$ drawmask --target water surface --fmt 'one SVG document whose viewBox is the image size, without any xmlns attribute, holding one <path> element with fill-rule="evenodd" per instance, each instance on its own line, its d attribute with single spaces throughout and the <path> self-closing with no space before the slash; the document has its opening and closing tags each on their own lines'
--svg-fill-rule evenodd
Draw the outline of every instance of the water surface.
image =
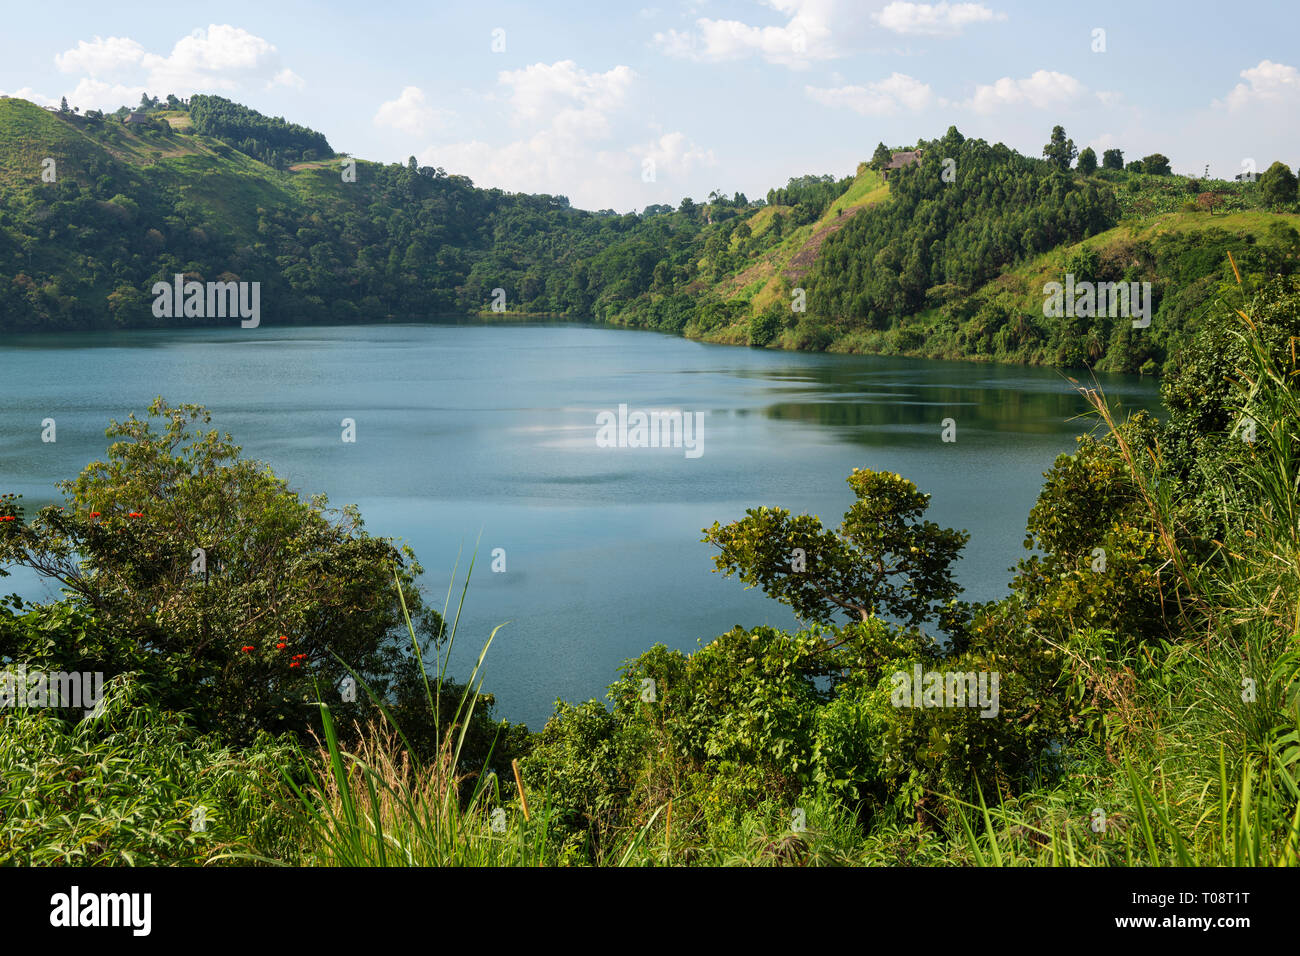
<svg viewBox="0 0 1300 956">
<path fill-rule="evenodd" d="M 467 558 L 481 532 L 480 556 L 461 629 L 460 677 L 491 628 L 507 620 L 490 654 L 485 689 L 497 695 L 499 715 L 541 728 L 558 697 L 575 702 L 601 696 L 622 662 L 658 642 L 686 651 L 738 624 L 795 627 L 788 609 L 711 571 L 712 548 L 700 542 L 701 528 L 763 504 L 812 513 L 833 525 L 853 500 L 845 478 L 855 466 L 900 472 L 933 496 L 928 518 L 972 533 L 957 574 L 970 601 L 1003 595 L 1045 470 L 1091 423 L 1077 419 L 1086 405 L 1059 371 L 1011 366 L 779 352 L 702 344 L 655 333 L 572 325 L 458 325 L 202 330 L 7 336 L 0 354 L 0 491 L 21 492 L 30 511 L 55 499 L 54 484 L 104 455 L 107 421 L 143 413 L 154 396 L 207 405 L 217 426 L 305 494 L 325 492 L 333 504 L 358 503 L 370 531 L 411 543 L 427 571 L 424 589 L 440 603 L 459 550 Z M 702 456 L 688 459 L 683 449 L 597 448 L 596 415 L 619 407 L 705 412 Z M 1149 379 L 1101 377 L 1106 392 L 1132 408 L 1157 407 L 1156 385 Z M 0 587 L 32 598 L 58 595 L 17 570 Z M 41 421 L 57 421 L 57 443 L 41 443 Z M 493 548 L 505 548 L 506 573 L 489 571 Z M 356 443 L 341 441 L 343 418 L 356 420 Z M 940 440 L 945 418 L 956 422 L 956 442 Z"/>
</svg>

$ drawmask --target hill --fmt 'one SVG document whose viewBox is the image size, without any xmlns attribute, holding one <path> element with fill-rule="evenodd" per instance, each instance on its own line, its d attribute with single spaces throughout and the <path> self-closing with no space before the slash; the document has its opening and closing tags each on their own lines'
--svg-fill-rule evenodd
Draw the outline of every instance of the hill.
<svg viewBox="0 0 1300 956">
<path fill-rule="evenodd" d="M 371 163 L 336 153 L 323 134 L 218 97 L 196 95 L 109 115 L 54 112 L 15 98 L 0 102 L 0 329 L 47 330 L 213 323 L 223 318 L 154 316 L 149 295 L 155 281 L 258 281 L 264 322 L 284 324 L 421 320 L 439 314 L 555 315 L 662 330 L 712 341 L 780 347 L 999 360 L 1151 371 L 1163 364 L 1230 275 L 1224 253 L 1232 251 L 1247 274 L 1293 272 L 1300 257 L 1299 216 L 1265 208 L 1259 186 L 1102 168 L 1087 175 L 949 130 L 942 138 L 915 144 L 921 161 L 882 176 L 880 154 L 849 177 L 803 175 L 756 201 L 713 193 L 708 202 L 649 207 L 640 214 L 574 210 L 564 196 L 510 194 L 428 166 Z M 1151 282 L 1154 317 L 1141 335 L 1120 317 L 1046 317 L 1043 286 L 1069 272 L 1082 282 Z"/>
</svg>

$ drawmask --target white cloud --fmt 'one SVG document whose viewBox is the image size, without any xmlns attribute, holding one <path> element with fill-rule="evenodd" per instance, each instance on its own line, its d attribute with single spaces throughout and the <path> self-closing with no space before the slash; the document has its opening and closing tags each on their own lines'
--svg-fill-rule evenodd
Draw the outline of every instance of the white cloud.
<svg viewBox="0 0 1300 956">
<path fill-rule="evenodd" d="M 135 107 L 140 101 L 142 96 L 147 90 L 144 86 L 117 83 L 91 78 L 82 78 L 74 90 L 67 94 L 68 102 L 85 110 L 94 109 L 113 111 L 124 105 Z"/>
<path fill-rule="evenodd" d="M 660 136 L 651 142 L 639 147 L 634 147 L 628 151 L 641 161 L 648 158 L 655 162 L 656 175 L 664 172 L 671 176 L 685 176 L 697 168 L 717 166 L 717 161 L 712 150 L 704 150 L 687 138 L 685 134 L 679 131 L 674 131 Z"/>
<path fill-rule="evenodd" d="M 989 113 L 1003 106 L 1027 104 L 1040 109 L 1069 103 L 1078 99 L 1086 92 L 1086 88 L 1074 77 L 1054 71 L 1039 70 L 1027 78 L 1019 79 L 1004 77 L 989 85 L 978 85 L 972 100 L 967 105 L 978 113 Z"/>
<path fill-rule="evenodd" d="M 413 135 L 423 135 L 444 127 L 455 114 L 449 110 L 436 109 L 428 104 L 425 94 L 419 87 L 407 86 L 402 91 L 398 98 L 382 103 L 373 119 L 374 125 L 391 127 Z"/>
<path fill-rule="evenodd" d="M 183 97 L 195 92 L 212 90 L 235 91 L 250 87 L 272 88 L 279 86 L 300 89 L 306 87 L 303 78 L 284 65 L 277 49 L 273 44 L 237 26 L 212 24 L 178 40 L 168 55 L 147 52 L 139 42 L 127 37 L 95 37 L 53 57 L 61 72 L 80 76 L 75 88 L 67 93 L 71 105 L 111 110 L 123 105 L 135 106 L 144 92 L 161 97 L 171 92 Z"/>
<path fill-rule="evenodd" d="M 144 48 L 137 42 L 127 37 L 110 37 L 106 39 L 96 36 L 93 41 L 80 41 L 77 47 L 55 56 L 55 64 L 62 72 L 69 73 L 86 74 L 95 77 L 118 74 L 125 69 L 137 67 L 146 55 Z"/>
<path fill-rule="evenodd" d="M 13 98 L 27 100 L 38 105 L 47 106 L 59 106 L 59 101 L 57 98 L 53 99 L 46 97 L 29 87 L 25 87 L 18 90 L 10 92 L 0 90 L 0 96 L 7 96 Z"/>
<path fill-rule="evenodd" d="M 980 3 L 962 3 L 950 4 L 946 2 L 931 4 L 904 2 L 888 3 L 874 18 L 882 27 L 898 34 L 911 35 L 951 35 L 959 33 L 969 24 L 1006 20 L 1006 13 L 997 13 Z"/>
<path fill-rule="evenodd" d="M 1240 74 L 1248 83 L 1238 83 L 1227 95 L 1224 101 L 1215 101 L 1214 105 L 1225 105 L 1232 110 L 1237 110 L 1258 102 L 1275 103 L 1285 101 L 1293 102 L 1300 94 L 1300 72 L 1294 67 L 1264 59 L 1255 67 L 1242 70 Z"/>
<path fill-rule="evenodd" d="M 926 108 L 935 100 L 930 86 L 907 75 L 895 72 L 884 80 L 864 85 L 852 85 L 835 88 L 821 88 L 806 86 L 805 91 L 809 97 L 826 106 L 847 108 L 865 116 L 883 116 L 894 115 L 902 109 L 915 112 Z"/>
<path fill-rule="evenodd" d="M 183 96 L 198 89 L 235 89 L 250 81 L 272 84 L 285 73 L 275 46 L 239 27 L 212 24 L 206 29 L 197 29 L 177 42 L 167 57 L 147 53 L 141 63 L 149 72 L 148 85 L 160 94 L 173 92 Z"/>
<path fill-rule="evenodd" d="M 639 209 L 653 202 L 673 202 L 681 194 L 686 177 L 697 170 L 718 165 L 712 150 L 704 149 L 680 131 L 664 133 L 647 142 L 629 147 L 597 150 L 582 147 L 565 134 L 552 129 L 542 129 L 529 136 L 500 146 L 477 140 L 429 148 L 416 156 L 421 165 L 437 165 L 471 177 L 476 183 L 524 192 L 566 195 L 574 207 L 590 209 L 604 208 Z M 649 185 L 641 179 L 647 158 L 654 161 L 655 182 Z"/>
<path fill-rule="evenodd" d="M 619 65 L 604 73 L 592 73 L 582 70 L 572 59 L 549 64 L 538 63 L 515 71 L 501 71 L 497 80 L 509 89 L 507 96 L 514 120 L 519 123 L 548 122 L 557 135 L 577 139 L 597 139 L 609 136 L 611 115 L 623 106 L 637 74 L 630 67 Z"/>
<path fill-rule="evenodd" d="M 798 68 L 806 67 L 811 61 L 831 59 L 839 55 L 832 43 L 835 0 L 768 0 L 768 5 L 790 18 L 785 25 L 758 27 L 735 20 L 696 19 L 694 32 L 670 29 L 654 35 L 654 41 L 666 55 L 706 62 L 720 62 L 758 55 L 770 62 Z"/>
<path fill-rule="evenodd" d="M 293 71 L 287 68 L 285 68 L 275 75 L 268 84 L 269 87 L 284 86 L 296 89 L 301 89 L 305 88 L 306 84 L 304 79 Z"/>
<path fill-rule="evenodd" d="M 681 131 L 659 132 L 650 140 L 629 146 L 603 145 L 614 138 L 615 122 L 627 119 L 637 74 L 623 64 L 602 72 L 587 72 L 571 60 L 546 63 L 499 73 L 500 99 L 507 121 L 520 131 L 513 140 L 502 145 L 475 140 L 433 146 L 416 155 L 421 163 L 468 175 L 477 182 L 511 190 L 566 195 L 578 208 L 638 208 L 665 200 L 668 188 L 681 191 L 683 179 L 695 170 L 718 164 L 712 151 L 699 146 Z M 652 160 L 655 176 L 651 183 L 644 180 L 645 160 Z"/>
</svg>

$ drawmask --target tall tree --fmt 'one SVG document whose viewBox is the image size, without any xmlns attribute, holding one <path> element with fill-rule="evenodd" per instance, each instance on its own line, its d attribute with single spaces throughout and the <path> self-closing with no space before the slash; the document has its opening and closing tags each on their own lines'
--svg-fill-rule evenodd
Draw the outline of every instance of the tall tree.
<svg viewBox="0 0 1300 956">
<path fill-rule="evenodd" d="M 884 143 L 880 142 L 874 151 L 872 159 L 870 163 L 871 167 L 877 170 L 882 170 L 888 165 L 892 158 L 892 153 Z"/>
<path fill-rule="evenodd" d="M 1072 140 L 1067 138 L 1063 127 L 1057 124 L 1052 131 L 1050 141 L 1043 149 L 1044 157 L 1063 171 L 1067 170 L 1077 154 L 1077 150 Z"/>
<path fill-rule="evenodd" d="M 1153 153 L 1143 158 L 1142 163 L 1144 171 L 1148 174 L 1155 175 L 1172 175 L 1169 158 L 1162 154 L 1158 153 Z"/>
<path fill-rule="evenodd" d="M 748 510 L 745 518 L 724 526 L 717 523 L 704 530 L 705 540 L 720 549 L 714 559 L 717 571 L 738 575 L 743 582 L 761 587 L 768 596 L 788 605 L 802 618 L 828 624 L 835 613 L 843 613 L 852 621 L 863 621 L 884 613 L 916 626 L 933 617 L 944 626 L 958 610 L 956 599 L 960 591 L 950 569 L 969 537 L 965 532 L 943 528 L 923 518 L 931 497 L 918 491 L 914 483 L 893 473 L 854 469 L 848 480 L 857 498 L 837 530 L 826 529 L 814 515 L 793 515 L 786 509 L 761 508 Z"/>
<path fill-rule="evenodd" d="M 1104 169 L 1115 170 L 1121 170 L 1124 168 L 1123 153 L 1119 148 L 1112 148 L 1104 151 L 1102 159 L 1102 165 Z"/>
<path fill-rule="evenodd" d="M 1078 171 L 1085 175 L 1090 175 L 1096 171 L 1097 167 L 1097 159 L 1095 151 L 1091 147 L 1087 147 L 1079 153 L 1078 157 L 1077 166 Z"/>
<path fill-rule="evenodd" d="M 1297 178 L 1286 164 L 1279 161 L 1273 163 L 1259 178 L 1260 190 L 1265 202 L 1271 207 L 1288 206 L 1297 200 Z"/>
</svg>

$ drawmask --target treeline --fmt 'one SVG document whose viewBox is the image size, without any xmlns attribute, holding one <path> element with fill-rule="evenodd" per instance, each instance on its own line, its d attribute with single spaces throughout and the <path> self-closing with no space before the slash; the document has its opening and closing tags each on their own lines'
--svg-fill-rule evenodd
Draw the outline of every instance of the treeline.
<svg viewBox="0 0 1300 956">
<path fill-rule="evenodd" d="M 502 297 L 507 313 L 561 315 L 753 345 L 1018 361 L 1132 371 L 1160 368 L 1226 278 L 1226 250 L 1233 249 L 1246 273 L 1290 274 L 1299 240 L 1285 220 L 1253 225 L 1251 234 L 1210 230 L 1114 241 L 1075 262 L 1065 250 L 1084 237 L 1160 214 L 1294 209 L 1295 176 L 1276 162 L 1255 182 L 1223 182 L 1123 170 L 1120 150 L 1107 150 L 1099 169 L 1056 128 L 1041 160 L 962 136 L 954 127 L 940 140 L 918 142 L 922 161 L 891 173 L 888 200 L 838 220 L 815 256 L 811 237 L 835 206 L 853 207 L 873 183 L 821 174 L 794 178 L 757 201 L 713 190 L 707 201 L 649 205 L 641 214 L 576 210 L 564 196 L 511 194 L 415 161 L 385 165 L 357 161 L 354 183 L 333 162 L 287 174 L 250 161 L 240 151 L 274 165 L 333 153 L 322 135 L 213 96 L 167 97 L 165 109 L 190 111 L 199 138 L 160 124 L 145 128 L 46 111 L 20 100 L 0 100 L 0 143 L 25 142 L 27 173 L 0 179 L 0 328 L 45 329 L 175 325 L 151 314 L 150 287 L 181 272 L 193 280 L 260 281 L 266 322 L 292 324 L 421 320 L 439 314 L 484 312 Z M 1158 329 L 1134 336 L 1128 323 L 1113 317 L 1047 322 L 1022 267 L 1036 256 L 1061 248 L 1059 270 L 1097 281 L 1151 281 Z M 755 291 L 795 252 L 802 257 L 799 272 L 783 269 L 757 305 Z M 39 181 L 40 156 L 58 158 L 58 182 Z M 790 308 L 795 286 L 806 290 L 806 312 Z M 144 152 L 153 162 L 124 162 L 120 157 Z M 872 163 L 885 164 L 890 151 L 882 145 Z M 165 103 L 152 97 L 141 105 L 157 112 Z M 196 326 L 222 320 L 185 318 Z M 1150 168 L 1168 166 L 1152 153 Z"/>
<path fill-rule="evenodd" d="M 844 193 L 852 183 L 852 176 L 837 180 L 831 175 L 809 175 L 789 179 L 786 187 L 769 190 L 766 198 L 768 205 L 798 207 L 793 220 L 795 225 L 802 225 L 820 218 L 833 201 Z"/>
<path fill-rule="evenodd" d="M 324 134 L 278 117 L 268 117 L 254 110 L 219 96 L 196 94 L 189 100 L 189 110 L 195 131 L 225 140 L 242 152 L 276 168 L 282 168 L 288 164 L 330 157 L 334 153 Z"/>
</svg>

